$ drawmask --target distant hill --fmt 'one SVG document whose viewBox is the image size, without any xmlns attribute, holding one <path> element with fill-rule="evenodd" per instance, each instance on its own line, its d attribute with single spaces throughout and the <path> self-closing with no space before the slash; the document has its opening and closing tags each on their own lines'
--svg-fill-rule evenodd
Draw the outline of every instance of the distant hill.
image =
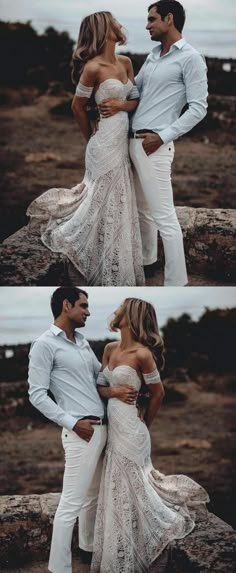
<svg viewBox="0 0 236 573">
<path fill-rule="evenodd" d="M 29 21 L 25 23 L 0 21 L 0 38 L 1 70 L 0 85 L 16 87 L 20 85 L 29 85 L 36 86 L 43 92 L 48 89 L 50 81 L 58 81 L 62 83 L 64 88 L 73 92 L 74 87 L 71 81 L 71 64 L 74 42 L 66 31 L 60 33 L 53 27 L 48 27 L 42 35 L 38 34 Z M 206 58 L 208 68 L 209 90 L 210 94 L 235 95 L 235 84 L 236 60 L 210 58 Z M 135 74 L 137 74 L 148 54 L 135 54 L 124 52 L 132 59 Z"/>
<path fill-rule="evenodd" d="M 163 328 L 163 335 L 166 352 L 166 365 L 162 375 L 164 379 L 172 375 L 177 371 L 183 371 L 193 377 L 197 376 L 203 372 L 209 372 L 220 374 L 235 372 L 235 347 L 236 325 L 236 308 L 223 310 L 219 309 L 213 310 L 206 309 L 198 321 L 193 321 L 187 313 L 176 319 L 170 318 Z M 6 346 L 0 346 L 0 382 L 26 380 L 27 376 L 29 345 Z M 101 362 L 104 348 L 109 339 L 92 341 L 90 343 L 98 358 Z"/>
</svg>

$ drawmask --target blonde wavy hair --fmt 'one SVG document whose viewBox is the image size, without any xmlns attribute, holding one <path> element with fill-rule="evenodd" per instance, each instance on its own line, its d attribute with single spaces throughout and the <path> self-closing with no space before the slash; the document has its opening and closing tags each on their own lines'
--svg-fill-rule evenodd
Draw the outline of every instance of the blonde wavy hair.
<svg viewBox="0 0 236 573">
<path fill-rule="evenodd" d="M 133 339 L 141 343 L 150 349 L 159 370 L 163 369 L 165 364 L 164 355 L 164 344 L 159 332 L 157 319 L 155 310 L 151 303 L 135 298 L 127 298 L 121 306 L 119 311 L 112 319 L 109 325 L 111 331 L 117 331 L 122 318 L 123 318 L 126 313 L 129 328 L 132 334 Z"/>
<path fill-rule="evenodd" d="M 102 53 L 103 50 L 111 29 L 116 35 L 120 45 L 124 45 L 127 39 L 123 31 L 122 31 L 112 15 L 109 11 L 101 11 L 89 15 L 83 19 L 80 28 L 78 42 L 72 58 L 72 83 L 77 84 L 86 62 L 92 59 L 96 56 Z"/>
</svg>

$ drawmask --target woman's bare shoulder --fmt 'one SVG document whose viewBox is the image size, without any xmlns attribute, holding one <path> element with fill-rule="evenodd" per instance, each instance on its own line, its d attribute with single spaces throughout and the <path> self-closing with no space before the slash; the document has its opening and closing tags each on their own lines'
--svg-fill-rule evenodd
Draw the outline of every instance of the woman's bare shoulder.
<svg viewBox="0 0 236 573">
<path fill-rule="evenodd" d="M 114 342 L 110 342 L 106 344 L 104 349 L 104 353 L 106 353 L 106 356 L 110 356 L 111 352 L 119 346 L 119 341 L 112 341 Z"/>
<path fill-rule="evenodd" d="M 91 82 L 92 86 L 96 81 L 100 70 L 100 66 L 98 61 L 94 58 L 94 59 L 88 61 L 84 66 L 81 76 L 82 84 L 83 80 L 88 86 Z"/>
<path fill-rule="evenodd" d="M 151 351 L 148 347 L 144 346 L 139 346 L 141 347 L 137 349 L 136 355 L 137 361 L 141 369 L 152 367 L 154 363 L 154 360 L 153 355 Z"/>
<path fill-rule="evenodd" d="M 128 64 L 132 63 L 131 59 L 129 57 L 122 54 L 118 54 L 120 55 L 117 55 L 119 61 L 120 59 L 120 61 L 125 63 Z"/>
</svg>

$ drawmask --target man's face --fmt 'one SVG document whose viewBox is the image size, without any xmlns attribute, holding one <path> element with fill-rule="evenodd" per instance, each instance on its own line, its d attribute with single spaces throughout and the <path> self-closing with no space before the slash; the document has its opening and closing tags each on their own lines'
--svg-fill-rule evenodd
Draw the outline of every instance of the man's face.
<svg viewBox="0 0 236 573">
<path fill-rule="evenodd" d="M 81 294 L 79 299 L 75 302 L 74 306 L 72 306 L 69 302 L 68 305 L 68 311 L 67 309 L 68 318 L 74 323 L 74 327 L 77 328 L 83 327 L 85 326 L 87 317 L 91 315 L 90 314 L 88 306 L 88 300 L 86 296 L 82 294 Z"/>
<path fill-rule="evenodd" d="M 146 28 L 149 32 L 151 37 L 151 40 L 156 41 L 160 41 L 167 32 L 168 30 L 168 25 L 167 23 L 168 15 L 166 16 L 164 20 L 162 20 L 160 15 L 156 10 L 154 6 L 149 12 L 148 15 L 148 20 Z"/>
</svg>

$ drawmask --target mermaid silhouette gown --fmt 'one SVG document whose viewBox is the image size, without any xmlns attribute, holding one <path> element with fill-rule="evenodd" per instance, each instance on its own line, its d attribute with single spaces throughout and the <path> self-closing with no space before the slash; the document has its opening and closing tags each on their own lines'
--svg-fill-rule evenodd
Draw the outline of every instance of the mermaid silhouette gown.
<svg viewBox="0 0 236 573">
<path fill-rule="evenodd" d="M 137 415 L 137 406 L 127 404 L 115 398 L 108 400 L 108 441 L 106 449 L 100 488 L 95 526 L 94 549 L 91 573 L 141 573 L 148 572 L 151 565 L 157 558 L 162 559 L 161 553 L 172 540 L 183 538 L 193 530 L 196 518 L 206 519 L 207 512 L 205 504 L 209 500 L 207 492 L 189 477 L 182 475 L 172 475 L 166 476 L 153 468 L 150 456 L 151 447 L 149 430 Z M 114 386 L 126 384 L 132 385 L 139 391 L 141 382 L 135 370 L 123 364 L 111 371 L 107 366 L 99 376 L 98 384 Z M 148 383 L 158 382 L 157 371 L 146 375 Z"/>
<path fill-rule="evenodd" d="M 133 286 L 145 284 L 142 262 L 142 246 L 133 179 L 128 152 L 128 112 L 121 111 L 109 118 L 101 118 L 97 133 L 90 138 L 86 148 L 85 161 L 86 170 L 83 181 L 71 189 L 54 188 L 45 192 L 29 205 L 27 212 L 32 230 L 38 232 L 44 245 L 54 252 L 59 252 L 65 255 L 85 278 L 89 285 L 116 286 Z M 125 85 L 119 79 L 107 79 L 101 83 L 95 95 L 96 104 L 107 98 L 127 99 L 135 87 L 129 79 Z M 79 84 L 82 93 L 88 88 Z"/>
</svg>

